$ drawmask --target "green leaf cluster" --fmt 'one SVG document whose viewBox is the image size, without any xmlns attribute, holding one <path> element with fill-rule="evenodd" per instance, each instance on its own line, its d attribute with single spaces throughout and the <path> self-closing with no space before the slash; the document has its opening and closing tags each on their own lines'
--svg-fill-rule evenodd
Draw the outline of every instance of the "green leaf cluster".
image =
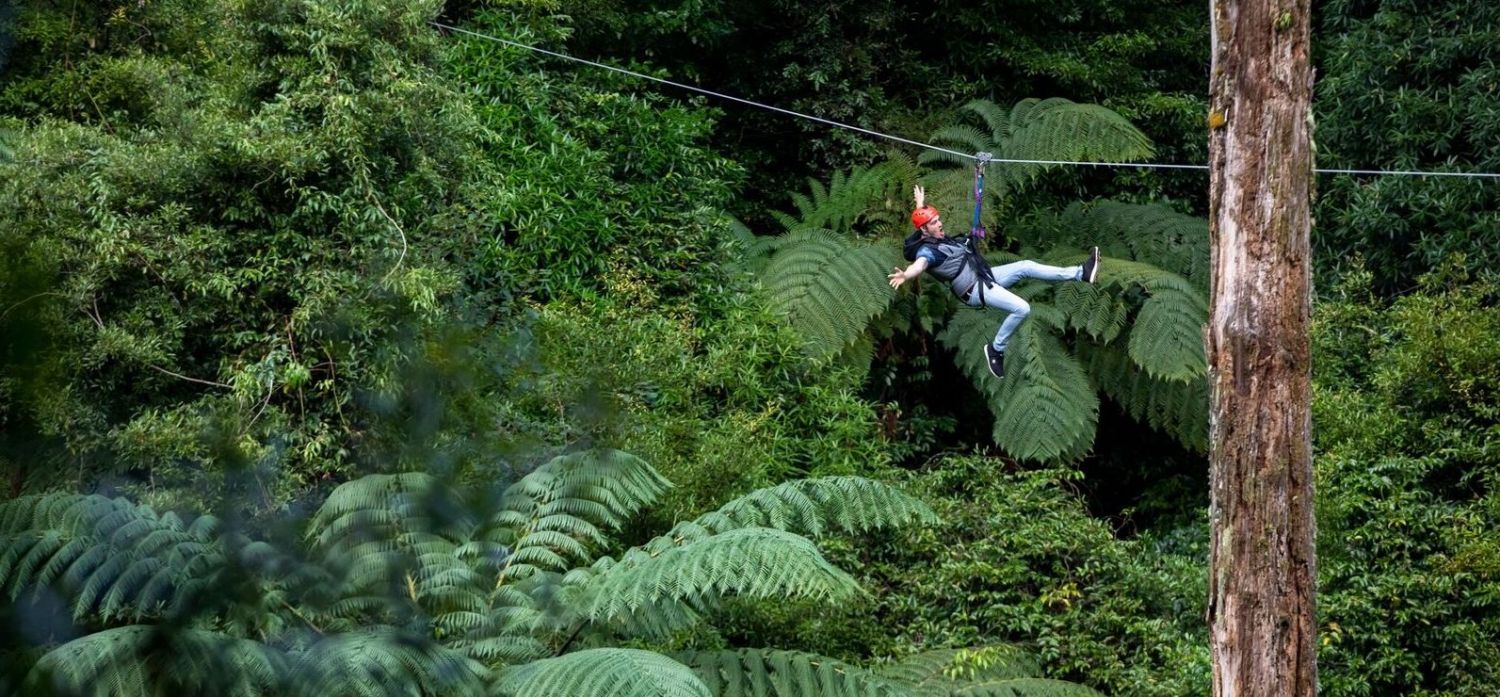
<svg viewBox="0 0 1500 697">
<path fill-rule="evenodd" d="M 1315 388 L 1313 404 L 1319 547 L 1320 688 L 1329 695 L 1404 694 L 1464 695 L 1485 693 L 1499 680 L 1496 636 L 1500 636 L 1500 550 L 1493 533 L 1500 521 L 1500 353 L 1500 319 L 1495 286 L 1469 279 L 1462 266 L 1449 266 L 1425 277 L 1419 290 L 1393 302 L 1376 299 L 1372 273 L 1350 274 L 1314 314 Z"/>
</svg>

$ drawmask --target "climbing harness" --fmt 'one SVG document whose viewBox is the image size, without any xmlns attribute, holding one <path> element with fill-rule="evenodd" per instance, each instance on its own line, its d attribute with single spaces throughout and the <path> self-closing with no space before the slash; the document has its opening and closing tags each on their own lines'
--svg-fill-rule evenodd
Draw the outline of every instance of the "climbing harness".
<svg viewBox="0 0 1500 697">
<path fill-rule="evenodd" d="M 984 187 L 985 165 L 993 158 L 991 153 L 981 151 L 975 154 L 974 207 L 970 232 L 966 241 L 969 252 L 967 258 L 976 275 L 975 286 L 961 296 L 961 300 L 967 301 L 967 295 L 975 290 L 979 291 L 979 305 L 984 306 L 984 288 L 987 283 L 993 283 L 994 279 L 990 268 L 979 252 L 977 240 L 985 238 L 988 232 L 983 226 L 981 218 L 984 195 Z"/>
<path fill-rule="evenodd" d="M 972 237 L 984 238 L 987 234 L 982 225 L 981 216 L 984 192 L 983 194 L 985 166 L 992 158 L 991 153 L 981 151 L 976 153 L 974 196 L 974 208 L 970 234 Z"/>
<path fill-rule="evenodd" d="M 987 232 L 982 223 L 984 167 L 993 158 L 989 152 L 979 152 L 973 157 L 976 161 L 974 192 L 975 203 L 969 234 L 936 240 L 926 237 L 920 228 L 938 216 L 938 211 L 930 206 L 922 206 L 912 213 L 912 223 L 918 229 L 903 239 L 903 256 L 909 261 L 915 261 L 917 250 L 924 245 L 932 245 L 941 249 L 947 257 L 942 264 L 931 268 L 931 273 L 940 280 L 950 283 L 950 288 L 961 301 L 967 303 L 969 295 L 978 290 L 980 305 L 984 305 L 984 285 L 995 282 L 992 273 L 979 250 L 977 240 L 985 238 Z"/>
</svg>

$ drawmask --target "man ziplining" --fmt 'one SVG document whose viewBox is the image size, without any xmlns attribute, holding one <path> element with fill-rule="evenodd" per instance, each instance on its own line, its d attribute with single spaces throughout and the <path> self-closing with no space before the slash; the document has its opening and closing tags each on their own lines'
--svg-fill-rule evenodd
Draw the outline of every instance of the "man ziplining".
<svg viewBox="0 0 1500 697">
<path fill-rule="evenodd" d="M 1092 284 L 1096 279 L 1100 261 L 1098 247 L 1093 247 L 1082 265 L 1070 267 L 1047 266 L 1028 259 L 990 268 L 977 249 L 977 211 L 975 232 L 957 237 L 945 237 L 939 212 L 933 207 L 925 205 L 924 189 L 919 185 L 913 188 L 916 207 L 910 218 L 917 231 L 906 239 L 903 250 L 906 260 L 914 262 L 904 270 L 897 268 L 887 277 L 893 289 L 927 271 L 948 285 L 960 301 L 972 307 L 990 306 L 1008 313 L 993 340 L 985 348 L 989 370 L 997 379 L 1004 376 L 1004 355 L 1007 341 L 1029 314 L 1030 305 L 1007 288 L 1026 278 L 1057 282 L 1075 280 Z"/>
</svg>

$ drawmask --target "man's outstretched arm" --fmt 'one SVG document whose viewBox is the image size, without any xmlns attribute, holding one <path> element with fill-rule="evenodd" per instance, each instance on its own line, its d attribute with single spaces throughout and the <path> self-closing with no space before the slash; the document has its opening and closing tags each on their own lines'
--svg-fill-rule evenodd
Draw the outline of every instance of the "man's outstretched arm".
<svg viewBox="0 0 1500 697">
<path fill-rule="evenodd" d="M 896 267 L 892 273 L 888 275 L 889 282 L 892 288 L 898 288 L 905 282 L 920 275 L 925 271 L 928 266 L 928 259 L 924 257 L 920 257 L 904 270 Z"/>
</svg>

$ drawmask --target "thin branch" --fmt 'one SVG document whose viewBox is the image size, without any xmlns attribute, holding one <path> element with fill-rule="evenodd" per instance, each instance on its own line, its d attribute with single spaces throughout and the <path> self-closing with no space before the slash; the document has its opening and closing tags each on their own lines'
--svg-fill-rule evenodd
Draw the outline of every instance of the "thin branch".
<svg viewBox="0 0 1500 697">
<path fill-rule="evenodd" d="M 186 381 L 208 385 L 228 389 L 233 389 L 231 385 L 213 381 L 195 378 L 184 375 L 153 365 L 147 364 L 147 367 L 164 374 L 181 379 Z"/>
<path fill-rule="evenodd" d="M 11 311 L 24 304 L 38 298 L 46 296 L 68 297 L 65 294 L 56 292 L 41 292 L 28 297 L 17 302 L 11 305 L 2 313 L 0 313 L 0 320 L 3 320 Z"/>
<path fill-rule="evenodd" d="M 309 618 L 282 598 L 281 602 L 282 606 L 293 613 L 296 617 L 300 619 L 316 632 L 320 635 L 325 634 L 323 630 Z"/>
<path fill-rule="evenodd" d="M 382 280 L 383 282 L 388 280 L 401 267 L 408 250 L 408 243 L 404 230 L 400 225 L 386 210 L 375 195 L 373 191 L 367 188 L 367 196 L 379 211 L 394 228 L 400 236 L 401 244 L 401 252 L 395 265 L 386 275 Z"/>
</svg>

